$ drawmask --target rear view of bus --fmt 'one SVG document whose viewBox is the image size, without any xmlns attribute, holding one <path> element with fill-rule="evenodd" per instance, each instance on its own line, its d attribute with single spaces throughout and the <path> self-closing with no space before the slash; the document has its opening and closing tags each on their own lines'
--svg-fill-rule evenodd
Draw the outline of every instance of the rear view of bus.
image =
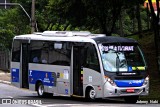
<svg viewBox="0 0 160 107">
<path fill-rule="evenodd" d="M 147 73 L 147 66 L 145 61 L 144 56 L 137 42 L 133 40 L 121 38 L 118 38 L 116 42 L 115 41 L 106 42 L 104 41 L 99 43 L 98 46 L 100 51 L 102 62 L 105 79 L 106 81 L 104 85 L 104 97 L 119 97 L 119 96 L 124 98 L 126 102 L 133 103 L 134 103 L 138 100 L 139 96 L 144 95 L 148 95 L 149 91 L 149 77 Z"/>
</svg>

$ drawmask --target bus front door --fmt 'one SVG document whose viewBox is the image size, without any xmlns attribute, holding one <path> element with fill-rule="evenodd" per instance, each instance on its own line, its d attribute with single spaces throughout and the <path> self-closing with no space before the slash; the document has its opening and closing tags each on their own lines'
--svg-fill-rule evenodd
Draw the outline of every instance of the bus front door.
<svg viewBox="0 0 160 107">
<path fill-rule="evenodd" d="M 23 88 L 27 88 L 28 89 L 29 88 L 28 75 L 28 70 L 29 56 L 29 43 L 22 43 L 21 48 L 21 87 Z"/>
<path fill-rule="evenodd" d="M 74 46 L 73 49 L 73 94 L 79 96 L 83 96 L 83 72 L 82 74 L 83 70 L 82 60 L 83 58 L 82 59 L 83 55 L 82 57 L 83 51 L 83 47 L 81 46 Z"/>
</svg>

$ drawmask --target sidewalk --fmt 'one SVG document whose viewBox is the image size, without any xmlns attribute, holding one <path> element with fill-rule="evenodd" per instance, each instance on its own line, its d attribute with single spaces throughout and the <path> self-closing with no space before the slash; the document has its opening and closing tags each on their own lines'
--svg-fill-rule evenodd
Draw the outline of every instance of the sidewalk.
<svg viewBox="0 0 160 107">
<path fill-rule="evenodd" d="M 11 78 L 11 74 L 4 71 L 0 70 L 0 83 L 5 83 L 10 84 Z"/>
</svg>

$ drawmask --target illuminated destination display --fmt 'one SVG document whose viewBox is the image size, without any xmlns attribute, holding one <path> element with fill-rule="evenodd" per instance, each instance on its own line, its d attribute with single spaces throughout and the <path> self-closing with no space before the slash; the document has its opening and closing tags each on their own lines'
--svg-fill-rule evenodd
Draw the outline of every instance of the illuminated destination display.
<svg viewBox="0 0 160 107">
<path fill-rule="evenodd" d="M 103 51 L 115 50 L 116 51 L 134 51 L 134 46 L 102 46 L 101 50 L 102 48 L 102 52 Z"/>
</svg>

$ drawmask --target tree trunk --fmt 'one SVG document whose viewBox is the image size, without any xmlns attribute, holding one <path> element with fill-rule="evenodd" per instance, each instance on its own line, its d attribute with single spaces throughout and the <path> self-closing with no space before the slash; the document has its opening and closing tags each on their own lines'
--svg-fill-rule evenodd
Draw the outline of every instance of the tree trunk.
<svg viewBox="0 0 160 107">
<path fill-rule="evenodd" d="M 123 25 L 122 16 L 121 14 L 119 19 L 120 31 L 120 36 L 123 37 L 124 36 L 123 29 Z"/>
<path fill-rule="evenodd" d="M 136 9 L 136 17 L 138 22 L 138 26 L 139 38 L 142 38 L 142 29 L 141 20 L 140 11 L 140 7 L 139 2 L 137 2 Z"/>
</svg>

